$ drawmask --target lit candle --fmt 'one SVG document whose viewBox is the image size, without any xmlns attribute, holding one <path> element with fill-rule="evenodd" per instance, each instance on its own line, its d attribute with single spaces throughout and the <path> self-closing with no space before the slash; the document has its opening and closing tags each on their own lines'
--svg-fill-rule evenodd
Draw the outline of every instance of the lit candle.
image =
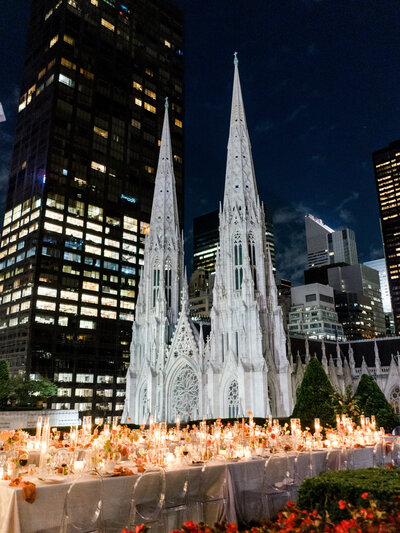
<svg viewBox="0 0 400 533">
<path fill-rule="evenodd" d="M 314 423 L 315 431 L 318 435 L 320 432 L 320 420 L 319 418 L 315 418 Z"/>
</svg>

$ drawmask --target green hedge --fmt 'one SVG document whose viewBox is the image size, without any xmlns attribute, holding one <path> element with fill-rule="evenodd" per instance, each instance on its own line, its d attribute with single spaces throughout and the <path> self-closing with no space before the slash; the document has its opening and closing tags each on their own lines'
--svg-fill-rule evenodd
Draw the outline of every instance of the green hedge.
<svg viewBox="0 0 400 533">
<path fill-rule="evenodd" d="M 313 478 L 308 478 L 302 483 L 298 495 L 298 504 L 301 509 L 323 511 L 327 510 L 333 519 L 342 519 L 347 518 L 347 511 L 341 511 L 338 504 L 339 500 L 343 500 L 355 506 L 365 507 L 368 502 L 360 497 L 365 492 L 383 507 L 396 495 L 400 495 L 400 471 L 377 468 L 366 468 L 366 469 L 331 471 L 325 472 Z"/>
</svg>

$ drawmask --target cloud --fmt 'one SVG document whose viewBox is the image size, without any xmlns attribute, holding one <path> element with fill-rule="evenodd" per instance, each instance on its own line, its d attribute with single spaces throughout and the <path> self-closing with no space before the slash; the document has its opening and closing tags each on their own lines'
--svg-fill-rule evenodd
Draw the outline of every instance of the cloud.
<svg viewBox="0 0 400 533">
<path fill-rule="evenodd" d="M 311 156 L 311 161 L 314 162 L 324 161 L 327 158 L 324 155 L 320 154 L 316 154 Z"/>
<path fill-rule="evenodd" d="M 317 48 L 315 44 L 316 43 L 310 43 L 307 47 L 307 55 L 310 56 L 314 56 L 316 52 Z"/>
<path fill-rule="evenodd" d="M 276 264 L 279 277 L 291 280 L 293 284 L 302 284 L 304 269 L 307 268 L 307 256 L 304 217 L 308 213 L 312 210 L 302 202 L 296 205 L 290 205 L 284 206 L 276 210 L 273 217 L 275 237 L 276 259 Z"/>
<path fill-rule="evenodd" d="M 296 119 L 299 114 L 303 111 L 309 107 L 309 104 L 300 104 L 299 106 L 294 109 L 294 111 L 283 121 L 286 123 L 290 122 Z"/>
<path fill-rule="evenodd" d="M 355 191 L 353 191 L 350 195 L 343 200 L 342 201 L 336 208 L 337 211 L 339 211 L 347 204 L 352 201 L 360 199 L 359 198 L 359 192 Z"/>
<path fill-rule="evenodd" d="M 274 127 L 274 123 L 270 120 L 268 119 L 258 124 L 255 129 L 256 133 L 265 133 L 273 129 Z"/>
</svg>

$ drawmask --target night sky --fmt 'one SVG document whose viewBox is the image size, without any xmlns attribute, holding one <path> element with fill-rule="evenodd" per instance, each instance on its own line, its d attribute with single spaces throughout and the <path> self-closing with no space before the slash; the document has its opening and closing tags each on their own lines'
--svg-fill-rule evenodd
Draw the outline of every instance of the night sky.
<svg viewBox="0 0 400 533">
<path fill-rule="evenodd" d="M 216 209 L 223 193 L 233 73 L 233 51 L 238 50 L 240 74 L 260 198 L 274 209 L 278 274 L 300 284 L 306 263 L 304 215 L 311 212 L 333 228 L 349 227 L 355 229 L 360 261 L 375 259 L 383 255 L 371 153 L 400 137 L 400 3 L 396 0 L 173 0 L 184 10 L 186 22 L 185 67 L 185 173 L 186 179 L 185 228 L 188 246 L 186 262 L 190 264 L 192 224 L 193 217 Z M 8 121 L 0 125 L 0 193 L 4 197 L 15 122 L 16 103 L 24 54 L 30 0 L 2 0 L 0 15 L 0 96 Z"/>
</svg>

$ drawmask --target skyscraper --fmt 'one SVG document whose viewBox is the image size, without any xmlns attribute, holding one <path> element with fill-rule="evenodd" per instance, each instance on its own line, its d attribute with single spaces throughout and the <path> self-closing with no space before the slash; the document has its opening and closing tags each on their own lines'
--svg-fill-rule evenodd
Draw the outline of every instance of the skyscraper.
<svg viewBox="0 0 400 533">
<path fill-rule="evenodd" d="M 319 219 L 310 214 L 305 216 L 305 223 L 308 258 L 308 264 L 309 268 L 313 268 L 331 264 L 339 263 L 356 264 L 358 261 L 356 244 L 354 231 L 350 229 L 334 230 L 326 225 Z"/>
<path fill-rule="evenodd" d="M 99 414 L 121 414 L 123 406 L 125 365 L 129 362 L 129 348 L 139 267 L 143 262 L 143 242 L 148 231 L 165 97 L 169 95 L 178 206 L 183 211 L 183 23 L 180 11 L 165 1 L 157 0 L 74 0 L 33 2 L 28 38 L 1 246 L 0 270 L 2 297 L 0 308 L 0 357 L 8 360 L 12 371 L 49 375 L 59 386 L 60 399 L 53 399 L 52 407 L 69 407 Z"/>
<path fill-rule="evenodd" d="M 386 147 L 373 153 L 373 162 L 374 166 L 380 214 L 380 219 L 389 284 L 396 334 L 400 334 L 400 198 L 400 141 L 396 141 L 391 143 Z"/>
</svg>

